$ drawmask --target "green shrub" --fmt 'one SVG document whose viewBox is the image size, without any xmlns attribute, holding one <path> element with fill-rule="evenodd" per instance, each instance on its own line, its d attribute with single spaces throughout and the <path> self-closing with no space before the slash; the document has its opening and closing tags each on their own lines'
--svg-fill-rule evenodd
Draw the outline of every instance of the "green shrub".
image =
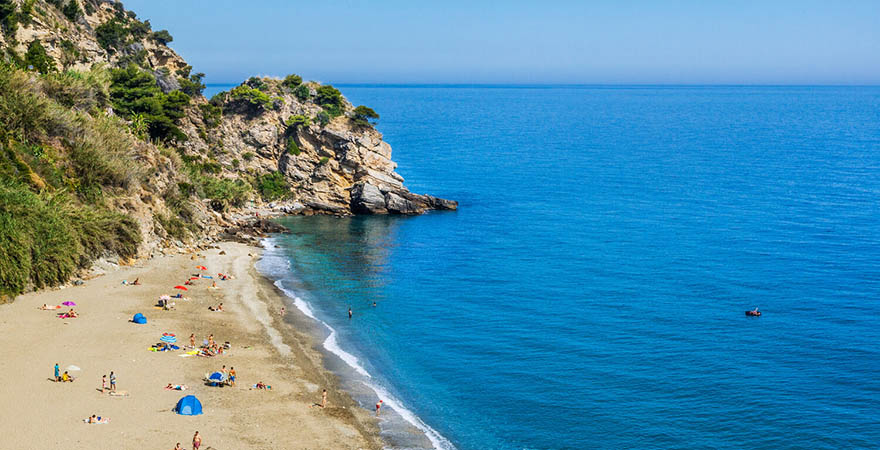
<svg viewBox="0 0 880 450">
<path fill-rule="evenodd" d="M 255 156 L 255 154 L 251 152 L 246 152 L 242 154 L 242 158 L 246 161 L 251 161 Z"/>
<path fill-rule="evenodd" d="M 295 139 L 292 135 L 291 137 L 288 138 L 287 143 L 286 149 L 287 153 L 292 154 L 296 156 L 298 156 L 301 152 L 300 148 L 299 148 Z"/>
<path fill-rule="evenodd" d="M 328 113 L 324 111 L 320 111 L 316 116 L 316 120 L 322 127 L 327 125 L 331 121 L 331 117 Z"/>
<path fill-rule="evenodd" d="M 218 162 L 214 161 L 209 161 L 202 164 L 200 169 L 202 173 L 217 174 L 222 171 L 222 166 Z"/>
<path fill-rule="evenodd" d="M 371 108 L 367 107 L 362 104 L 354 109 L 353 121 L 358 125 L 366 127 L 374 124 L 376 120 L 378 120 L 380 116 Z"/>
<path fill-rule="evenodd" d="M 263 92 L 269 92 L 269 86 L 262 78 L 258 77 L 250 77 L 244 84 L 252 88 L 259 90 Z"/>
<path fill-rule="evenodd" d="M 208 128 L 216 128 L 220 123 L 222 119 L 222 107 L 214 105 L 210 103 L 200 104 L 199 107 L 202 113 L 202 117 L 205 124 Z"/>
<path fill-rule="evenodd" d="M 331 85 L 324 85 L 317 88 L 316 93 L 316 103 L 327 109 L 328 108 L 334 108 L 340 111 L 343 106 L 343 98 L 341 92 Z"/>
<path fill-rule="evenodd" d="M 329 157 L 325 157 L 327 156 L 320 158 L 319 163 L 320 164 L 322 165 L 328 163 L 329 161 Z"/>
<path fill-rule="evenodd" d="M 203 83 L 204 73 L 198 73 L 185 77 L 178 78 L 181 87 L 180 90 L 188 95 L 193 97 L 200 96 L 206 87 L 207 86 Z"/>
<path fill-rule="evenodd" d="M 233 159 L 231 160 L 231 164 L 235 169 L 239 168 L 240 164 L 241 164 L 239 160 L 237 159 Z"/>
<path fill-rule="evenodd" d="M 248 184 L 241 180 L 234 180 L 226 178 L 218 178 L 210 176 L 202 176 L 196 178 L 201 191 L 204 195 L 204 197 L 210 199 L 215 205 L 216 210 L 218 205 L 222 209 L 228 206 L 242 206 L 250 197 L 252 190 Z"/>
<path fill-rule="evenodd" d="M 284 80 L 282 81 L 282 85 L 290 89 L 293 89 L 302 84 L 302 77 L 295 74 L 291 74 L 286 76 Z"/>
<path fill-rule="evenodd" d="M 310 97 L 310 91 L 308 87 L 303 84 L 298 85 L 293 91 L 295 97 L 302 101 L 307 101 Z"/>
<path fill-rule="evenodd" d="M 79 6 L 76 0 L 69 0 L 62 8 L 62 12 L 70 21 L 75 22 L 81 17 L 82 11 Z"/>
<path fill-rule="evenodd" d="M 48 55 L 45 49 L 38 40 L 34 40 L 29 44 L 28 49 L 24 57 L 24 60 L 26 64 L 41 73 L 45 74 L 56 69 L 54 59 Z"/>
<path fill-rule="evenodd" d="M 170 33 L 166 30 L 159 30 L 151 34 L 151 39 L 157 42 L 162 45 L 166 45 L 174 40 Z"/>
<path fill-rule="evenodd" d="M 305 127 L 309 126 L 311 122 L 308 116 L 302 115 L 292 115 L 287 119 L 286 124 L 289 128 L 294 129 L 301 127 Z"/>
<path fill-rule="evenodd" d="M 137 40 L 142 39 L 150 35 L 151 31 L 151 25 L 149 20 L 142 22 L 135 20 L 129 24 L 128 29 L 128 33 L 132 38 Z"/>
<path fill-rule="evenodd" d="M 184 108 L 190 103 L 190 97 L 179 91 L 175 91 L 165 94 L 160 91 L 152 74 L 142 70 L 133 65 L 129 65 L 126 69 L 111 69 L 111 78 L 110 95 L 114 110 L 125 118 L 130 118 L 135 114 L 141 114 L 147 124 L 150 137 L 162 141 L 186 141 L 186 135 L 176 126 L 176 121 L 184 116 Z"/>
<path fill-rule="evenodd" d="M 258 107 L 266 110 L 270 110 L 274 108 L 273 100 L 265 93 L 258 89 L 253 88 L 244 84 L 230 90 L 230 98 L 234 101 L 244 102 L 252 106 Z"/>
<path fill-rule="evenodd" d="M 274 172 L 270 173 L 257 177 L 256 187 L 262 198 L 267 201 L 271 201 L 286 197 L 289 193 L 289 187 L 284 176 L 279 172 Z"/>
<path fill-rule="evenodd" d="M 89 0 L 85 0 L 84 5 L 85 13 L 88 15 L 93 15 L 96 11 L 94 6 Z"/>
<path fill-rule="evenodd" d="M 31 23 L 35 0 L 24 0 L 21 4 L 19 13 L 18 14 L 18 18 L 19 22 L 25 25 L 29 25 Z"/>
<path fill-rule="evenodd" d="M 126 40 L 128 32 L 121 22 L 117 19 L 112 19 L 95 28 L 96 37 L 99 44 L 103 49 L 111 53 L 116 51 L 123 46 Z"/>
</svg>

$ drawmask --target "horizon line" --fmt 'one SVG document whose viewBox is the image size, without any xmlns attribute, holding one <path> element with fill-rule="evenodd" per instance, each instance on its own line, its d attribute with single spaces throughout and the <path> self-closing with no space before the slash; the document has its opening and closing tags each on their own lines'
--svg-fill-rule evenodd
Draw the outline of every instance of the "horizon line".
<svg viewBox="0 0 880 450">
<path fill-rule="evenodd" d="M 459 88 L 479 87 L 488 88 L 496 87 L 505 88 L 541 88 L 564 87 L 594 87 L 598 88 L 605 87 L 880 87 L 880 83 L 876 84 L 861 84 L 827 83 L 823 84 L 811 83 L 795 83 L 789 84 L 765 83 L 431 83 L 409 82 L 339 82 L 331 84 L 336 86 L 389 88 L 398 87 L 436 87 Z M 225 82 L 205 83 L 206 86 L 236 86 L 244 83 L 243 82 Z"/>
</svg>

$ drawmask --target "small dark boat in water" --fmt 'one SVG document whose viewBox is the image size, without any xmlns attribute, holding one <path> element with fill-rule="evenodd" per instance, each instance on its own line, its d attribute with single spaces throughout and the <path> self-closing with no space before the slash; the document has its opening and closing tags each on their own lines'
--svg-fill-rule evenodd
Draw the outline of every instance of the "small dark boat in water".
<svg viewBox="0 0 880 450">
<path fill-rule="evenodd" d="M 761 312 L 756 309 L 755 310 L 745 311 L 745 315 L 748 316 L 759 317 L 761 316 Z"/>
</svg>

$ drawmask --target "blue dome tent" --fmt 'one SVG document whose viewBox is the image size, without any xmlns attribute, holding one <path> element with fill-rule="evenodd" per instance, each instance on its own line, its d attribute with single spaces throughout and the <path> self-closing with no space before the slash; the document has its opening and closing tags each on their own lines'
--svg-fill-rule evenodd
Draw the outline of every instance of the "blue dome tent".
<svg viewBox="0 0 880 450">
<path fill-rule="evenodd" d="M 174 410 L 177 414 L 182 415 L 201 415 L 203 411 L 202 410 L 202 406 L 200 402 L 196 397 L 192 395 L 188 395 L 181 398 L 178 402 Z"/>
<path fill-rule="evenodd" d="M 148 323 L 146 318 L 143 314 L 139 313 L 138 313 L 133 316 L 132 321 L 133 322 L 139 324 L 144 324 Z"/>
</svg>

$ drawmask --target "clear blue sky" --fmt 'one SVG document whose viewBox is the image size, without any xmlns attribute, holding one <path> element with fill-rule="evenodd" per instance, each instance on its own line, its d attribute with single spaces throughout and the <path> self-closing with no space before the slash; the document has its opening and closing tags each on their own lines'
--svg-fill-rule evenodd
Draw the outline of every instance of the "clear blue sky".
<svg viewBox="0 0 880 450">
<path fill-rule="evenodd" d="M 296 72 L 308 79 L 339 83 L 573 83 L 748 84 L 880 84 L 880 0 L 701 1 L 583 0 L 502 1 L 450 0 L 432 2 L 417 0 L 321 0 L 308 2 L 288 0 L 128 0 L 123 3 L 142 19 L 150 19 L 154 29 L 168 29 L 174 37 L 173 47 L 199 71 L 208 74 L 208 83 L 238 82 L 252 75 L 283 75 Z"/>
</svg>

